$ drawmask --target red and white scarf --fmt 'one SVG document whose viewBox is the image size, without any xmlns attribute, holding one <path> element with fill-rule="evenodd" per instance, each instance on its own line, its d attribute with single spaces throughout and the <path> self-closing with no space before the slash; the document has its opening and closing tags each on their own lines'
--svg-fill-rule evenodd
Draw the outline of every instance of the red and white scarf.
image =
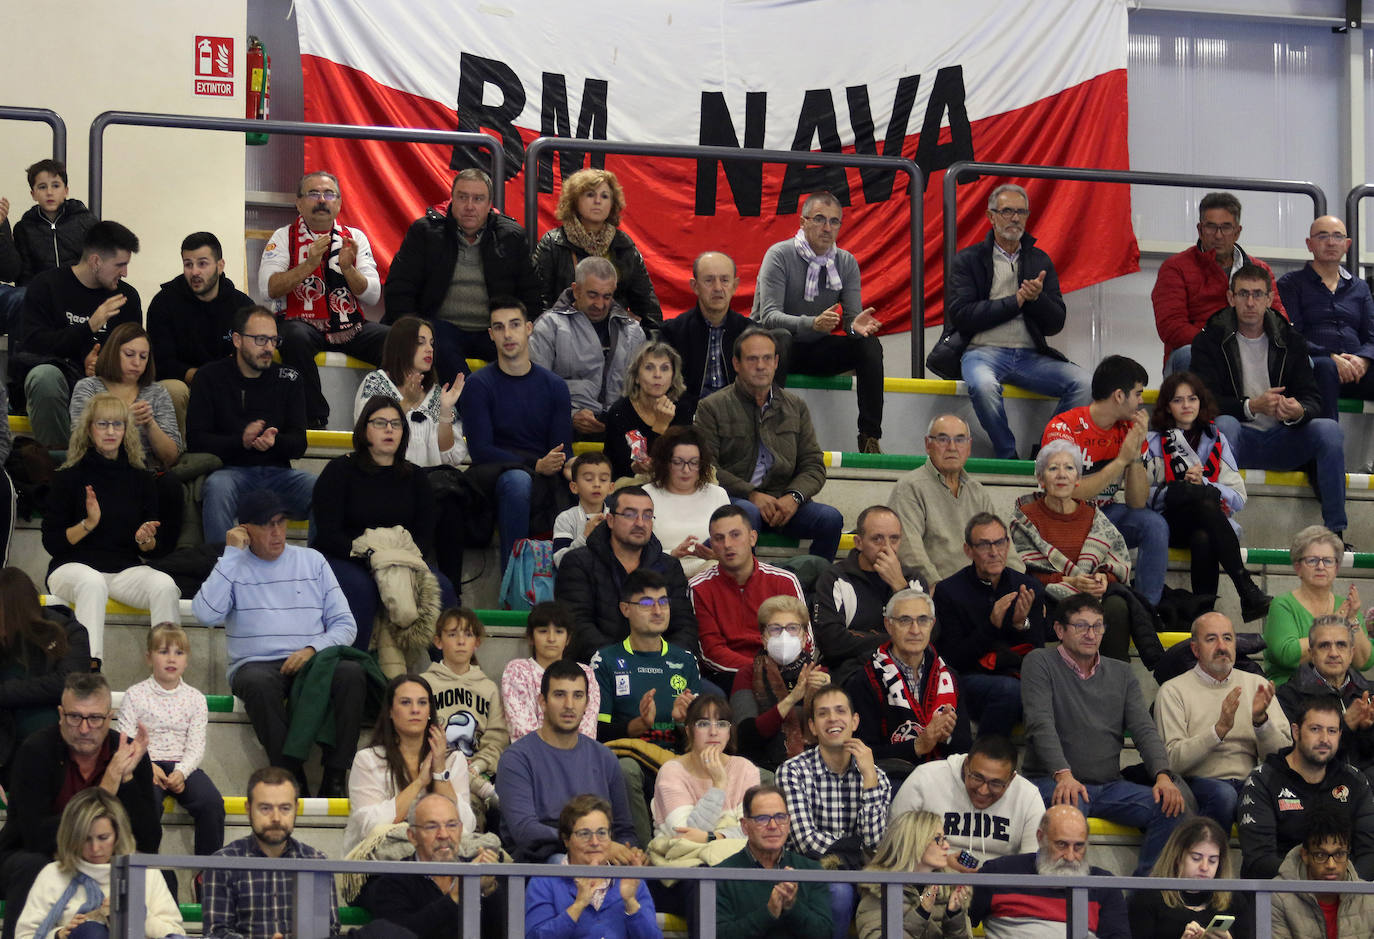
<svg viewBox="0 0 1374 939">
<path fill-rule="evenodd" d="M 891 653 L 891 641 L 877 648 L 865 669 L 868 679 L 887 706 L 883 731 L 891 743 L 914 740 L 932 720 L 941 706 L 957 709 L 957 690 L 951 672 L 933 648 L 927 649 L 923 662 L 923 672 L 918 678 L 921 688 L 910 688 Z"/>
<path fill-rule="evenodd" d="M 285 316 L 290 319 L 302 319 L 324 334 L 330 343 L 343 343 L 354 337 L 361 329 L 365 318 L 357 299 L 335 261 L 347 235 L 343 227 L 335 223 L 330 231 L 331 243 L 319 266 L 286 296 Z M 311 247 L 320 234 L 310 230 L 303 218 L 298 217 L 294 231 L 294 263 L 298 265 L 306 260 Z"/>
</svg>

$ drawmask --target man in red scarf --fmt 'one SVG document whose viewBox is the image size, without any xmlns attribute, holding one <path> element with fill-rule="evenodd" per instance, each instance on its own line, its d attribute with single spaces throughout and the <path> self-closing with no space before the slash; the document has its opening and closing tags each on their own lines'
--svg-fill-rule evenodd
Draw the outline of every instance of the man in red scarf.
<svg viewBox="0 0 1374 939">
<path fill-rule="evenodd" d="M 379 365 L 388 328 L 366 320 L 362 307 L 378 302 L 382 286 L 367 237 L 361 230 L 337 224 L 343 201 L 337 176 L 320 170 L 301 177 L 296 201 L 299 217 L 273 233 L 263 253 L 259 269 L 259 291 L 280 318 L 282 364 L 297 370 L 305 379 L 307 395 L 307 421 L 310 428 L 326 427 L 331 409 L 322 392 L 314 354 L 327 349 L 346 353 L 374 366 Z"/>
</svg>

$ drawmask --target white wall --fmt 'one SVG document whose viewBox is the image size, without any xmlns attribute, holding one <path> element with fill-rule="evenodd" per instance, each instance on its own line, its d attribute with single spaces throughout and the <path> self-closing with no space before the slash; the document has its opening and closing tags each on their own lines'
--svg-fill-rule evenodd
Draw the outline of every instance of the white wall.
<svg viewBox="0 0 1374 939">
<path fill-rule="evenodd" d="M 52 108 L 68 123 L 68 157 L 71 195 L 88 200 L 88 131 L 91 120 L 106 109 L 225 116 L 243 116 L 246 0 L 225 0 L 212 4 L 143 0 L 135 4 L 96 4 L 63 0 L 44 0 L 40 3 L 6 2 L 3 18 L 7 40 L 0 62 L 0 82 L 6 105 Z M 241 281 L 244 267 L 243 211 L 244 141 L 238 134 L 122 128 L 110 128 L 105 139 L 104 205 L 101 217 L 125 223 L 141 238 L 141 251 L 130 266 L 129 282 L 139 290 L 146 308 L 160 283 L 180 273 L 179 245 L 186 233 L 211 230 L 223 241 L 230 278 Z M 0 193 L 10 200 L 12 221 L 32 205 L 23 168 L 52 152 L 46 126 L 4 121 L 0 125 Z M 194 93 L 194 36 L 226 36 L 234 38 L 235 97 L 228 98 L 197 97 Z"/>
</svg>

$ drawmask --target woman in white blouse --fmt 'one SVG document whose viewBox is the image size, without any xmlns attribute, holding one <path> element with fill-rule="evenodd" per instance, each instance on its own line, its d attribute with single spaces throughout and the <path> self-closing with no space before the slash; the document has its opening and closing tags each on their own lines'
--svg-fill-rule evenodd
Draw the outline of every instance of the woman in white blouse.
<svg viewBox="0 0 1374 939">
<path fill-rule="evenodd" d="M 680 560 L 685 574 L 689 579 L 716 560 L 709 543 L 709 519 L 714 510 L 731 502 L 728 493 L 714 482 L 714 458 L 710 447 L 692 426 L 669 427 L 654 443 L 650 451 L 651 481 L 644 488 L 653 500 L 655 533 L 664 549 Z"/>
<path fill-rule="evenodd" d="M 434 366 L 434 340 L 432 326 L 417 316 L 403 316 L 392 325 L 384 346 L 381 368 L 366 374 L 355 395 L 354 410 L 355 423 L 369 397 L 383 395 L 400 401 L 411 431 L 406 457 L 409 462 L 424 467 L 441 465 L 458 466 L 468 458 L 457 408 L 465 377 L 460 373 L 448 387 L 438 383 Z"/>
</svg>

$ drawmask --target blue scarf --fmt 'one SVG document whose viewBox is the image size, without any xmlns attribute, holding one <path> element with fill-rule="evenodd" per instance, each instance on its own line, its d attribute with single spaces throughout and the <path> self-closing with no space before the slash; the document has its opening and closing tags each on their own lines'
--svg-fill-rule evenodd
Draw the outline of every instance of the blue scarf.
<svg viewBox="0 0 1374 939">
<path fill-rule="evenodd" d="M 104 901 L 105 896 L 101 885 L 88 875 L 78 870 L 73 875 L 57 903 L 49 910 L 35 934 L 36 939 L 46 939 L 59 924 L 69 902 L 75 896 L 78 889 L 85 889 L 85 900 L 78 908 L 77 913 L 88 913 L 99 908 Z"/>
</svg>

